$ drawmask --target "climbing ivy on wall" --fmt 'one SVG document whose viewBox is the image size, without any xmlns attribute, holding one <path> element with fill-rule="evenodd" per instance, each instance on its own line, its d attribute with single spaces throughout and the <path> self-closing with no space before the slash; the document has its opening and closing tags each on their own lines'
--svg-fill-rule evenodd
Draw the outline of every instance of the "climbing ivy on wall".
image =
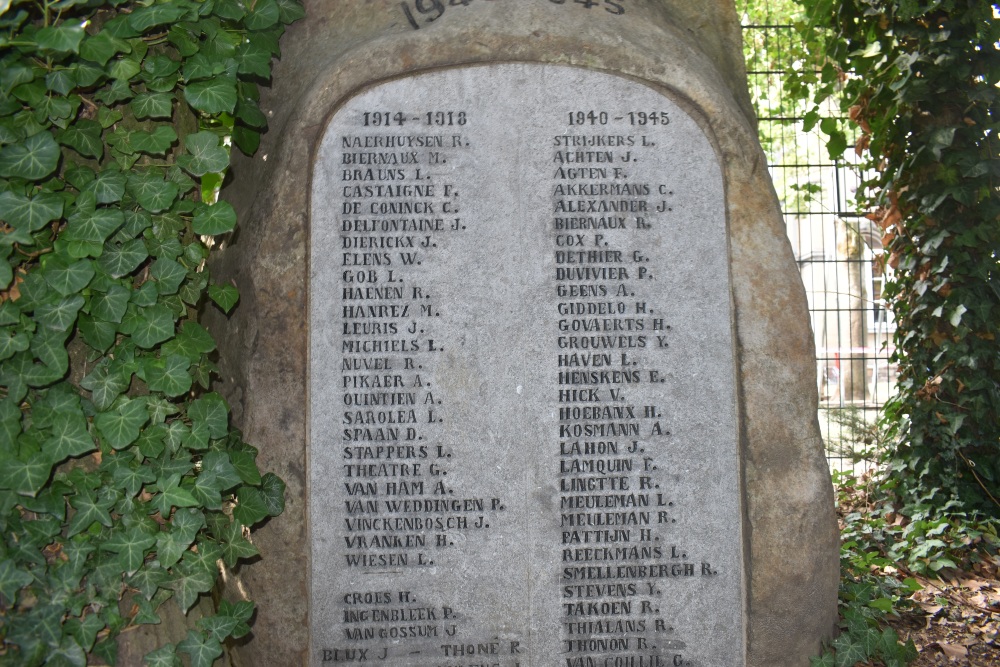
<svg viewBox="0 0 1000 667">
<path fill-rule="evenodd" d="M 1000 517 L 1000 192 L 1000 87 L 1000 21 L 995 4 L 978 0 L 799 0 L 810 16 L 803 38 L 817 47 L 819 75 L 804 67 L 800 81 L 821 100 L 838 93 L 845 113 L 862 133 L 856 152 L 866 160 L 867 176 L 857 198 L 862 211 L 883 229 L 886 260 L 894 275 L 884 294 L 895 316 L 894 356 L 900 372 L 898 394 L 886 405 L 884 426 L 895 443 L 889 470 L 899 498 L 912 506 L 973 509 Z M 829 119 L 823 129 L 829 135 L 832 154 L 847 148 L 844 129 Z"/>
<path fill-rule="evenodd" d="M 267 119 L 258 106 L 258 85 L 267 82 L 284 26 L 304 14 L 296 0 L 0 0 L 0 642 L 0 665 L 83 665 L 115 662 L 118 637 L 137 625 L 156 623 L 168 604 L 186 612 L 216 585 L 221 569 L 257 555 L 247 529 L 283 509 L 284 482 L 257 469 L 254 450 L 230 425 L 226 401 L 212 390 L 214 340 L 198 321 L 199 309 L 217 306 L 228 313 L 239 297 L 233 285 L 214 284 L 205 265 L 211 245 L 235 228 L 235 209 L 214 197 L 229 162 L 229 141 L 248 153 L 255 151 Z M 222 652 L 223 641 L 247 634 L 253 602 L 222 602 L 177 640 L 147 655 L 150 666 L 180 665 L 182 653 L 194 667 L 211 665 Z"/>
</svg>

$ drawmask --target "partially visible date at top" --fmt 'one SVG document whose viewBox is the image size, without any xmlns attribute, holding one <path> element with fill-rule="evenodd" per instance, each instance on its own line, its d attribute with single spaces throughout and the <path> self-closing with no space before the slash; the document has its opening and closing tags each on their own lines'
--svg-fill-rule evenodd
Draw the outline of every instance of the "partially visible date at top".
<svg viewBox="0 0 1000 667">
<path fill-rule="evenodd" d="M 404 0 L 400 6 L 407 20 L 413 29 L 418 29 L 440 18 L 449 7 L 466 6 L 472 4 L 475 0 Z M 598 7 L 613 15 L 620 15 L 625 13 L 624 0 L 548 0 L 552 4 L 565 5 L 581 5 L 588 9 Z M 491 3 L 497 0 L 483 0 Z"/>
</svg>

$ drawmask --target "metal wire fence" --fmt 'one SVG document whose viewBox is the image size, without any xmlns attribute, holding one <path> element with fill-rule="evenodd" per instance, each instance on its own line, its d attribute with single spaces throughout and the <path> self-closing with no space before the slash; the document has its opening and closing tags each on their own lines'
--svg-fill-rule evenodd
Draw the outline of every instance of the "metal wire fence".
<svg viewBox="0 0 1000 667">
<path fill-rule="evenodd" d="M 892 393 L 896 371 L 890 361 L 894 323 L 881 297 L 885 275 L 880 233 L 854 207 L 853 198 L 860 179 L 857 168 L 852 164 L 853 148 L 833 160 L 828 154 L 825 137 L 818 129 L 803 131 L 804 109 L 785 93 L 785 72 L 804 63 L 796 61 L 793 27 L 785 24 L 744 25 L 744 41 L 749 83 L 759 121 L 759 132 L 784 213 L 788 234 L 807 293 L 817 352 L 817 382 L 820 394 L 819 418 L 831 468 L 863 471 L 871 467 L 878 444 L 876 425 L 883 405 Z"/>
</svg>

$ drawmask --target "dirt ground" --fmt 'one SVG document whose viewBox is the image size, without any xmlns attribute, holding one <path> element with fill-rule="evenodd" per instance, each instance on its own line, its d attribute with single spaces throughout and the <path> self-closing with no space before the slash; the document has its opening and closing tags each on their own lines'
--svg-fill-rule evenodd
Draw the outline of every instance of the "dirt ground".
<svg viewBox="0 0 1000 667">
<path fill-rule="evenodd" d="M 916 667 L 1000 667 L 1000 581 L 997 562 L 975 564 L 970 572 L 944 572 L 939 579 L 916 578 L 924 588 L 911 596 L 916 608 L 888 621 L 903 639 L 912 639 L 919 652 L 919 657 L 912 665 Z"/>
</svg>

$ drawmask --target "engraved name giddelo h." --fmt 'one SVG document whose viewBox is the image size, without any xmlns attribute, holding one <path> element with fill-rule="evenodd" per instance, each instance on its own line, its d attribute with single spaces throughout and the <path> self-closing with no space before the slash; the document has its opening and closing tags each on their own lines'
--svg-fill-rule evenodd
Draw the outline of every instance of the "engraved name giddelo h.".
<svg viewBox="0 0 1000 667">
<path fill-rule="evenodd" d="M 390 665 L 736 667 L 743 664 L 743 564 L 734 363 L 724 191 L 716 152 L 696 120 L 660 92 L 617 76 L 565 67 L 522 64 L 456 68 L 383 83 L 348 100 L 332 118 L 317 156 L 311 197 L 310 362 L 311 665 L 368 662 Z M 409 0 L 401 5 L 414 27 L 470 3 Z M 579 3 L 614 14 L 624 3 Z"/>
</svg>

